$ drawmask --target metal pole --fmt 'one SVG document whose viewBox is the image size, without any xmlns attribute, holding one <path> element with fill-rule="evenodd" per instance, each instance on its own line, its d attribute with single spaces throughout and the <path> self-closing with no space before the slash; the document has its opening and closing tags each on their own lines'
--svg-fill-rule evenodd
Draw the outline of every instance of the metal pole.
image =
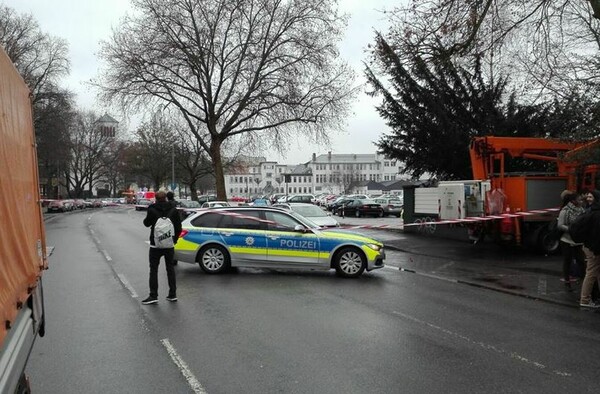
<svg viewBox="0 0 600 394">
<path fill-rule="evenodd" d="M 175 177 L 174 160 L 174 144 L 172 147 L 172 182 L 171 189 L 174 193 L 175 185 Z"/>
</svg>

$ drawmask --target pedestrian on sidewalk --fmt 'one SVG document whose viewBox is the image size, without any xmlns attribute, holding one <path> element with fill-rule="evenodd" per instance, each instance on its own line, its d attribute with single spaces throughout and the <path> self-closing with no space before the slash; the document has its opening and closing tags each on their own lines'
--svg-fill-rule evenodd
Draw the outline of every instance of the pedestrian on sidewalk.
<svg viewBox="0 0 600 394">
<path fill-rule="evenodd" d="M 560 241 L 563 258 L 563 280 L 567 290 L 572 291 L 571 282 L 571 277 L 570 273 L 573 260 L 575 261 L 581 272 L 585 272 L 585 264 L 586 266 L 585 256 L 582 248 L 583 244 L 574 242 L 571 237 L 568 231 L 569 225 L 579 216 L 584 213 L 584 209 L 580 205 L 578 195 L 573 192 L 563 193 L 561 209 L 558 218 L 558 229 L 562 231 Z"/>
<path fill-rule="evenodd" d="M 167 274 L 169 289 L 167 300 L 173 302 L 177 301 L 176 288 L 176 279 L 174 265 L 174 246 L 181 231 L 182 227 L 178 211 L 167 199 L 165 191 L 158 191 L 155 196 L 156 202 L 148 207 L 147 215 L 143 222 L 146 227 L 151 227 L 150 235 L 149 262 L 150 273 L 149 274 L 149 296 L 141 302 L 144 304 L 154 304 L 158 303 L 158 268 L 161 257 L 164 257 Z M 165 247 L 155 242 L 162 242 L 155 239 L 155 228 L 160 218 L 169 218 L 173 231 L 171 237 L 173 242 Z M 161 220 L 161 225 L 166 221 Z M 168 222 L 164 227 L 169 227 Z"/>
<path fill-rule="evenodd" d="M 584 245 L 583 250 L 587 258 L 587 265 L 585 277 L 582 284 L 580 300 L 580 306 L 584 308 L 600 308 L 599 304 L 591 299 L 594 286 L 598 284 L 598 280 L 600 273 L 600 193 L 597 189 L 592 192 L 594 200 L 591 206 L 591 211 L 585 215 L 590 215 L 590 220 L 586 220 L 586 225 L 585 232 L 587 235 L 584 241 Z"/>
</svg>

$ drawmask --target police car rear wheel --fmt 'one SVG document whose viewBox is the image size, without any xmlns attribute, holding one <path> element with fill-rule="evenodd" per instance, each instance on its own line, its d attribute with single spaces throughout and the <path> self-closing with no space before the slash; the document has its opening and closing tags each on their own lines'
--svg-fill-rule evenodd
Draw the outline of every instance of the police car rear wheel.
<svg viewBox="0 0 600 394">
<path fill-rule="evenodd" d="M 230 264 L 229 256 L 226 250 L 222 247 L 218 245 L 208 245 L 201 250 L 199 254 L 199 264 L 203 271 L 210 274 L 216 274 L 224 272 L 228 268 Z"/>
<path fill-rule="evenodd" d="M 366 260 L 362 253 L 361 253 L 355 248 L 347 247 L 342 249 L 336 254 L 334 266 L 338 275 L 349 278 L 361 276 L 366 267 Z"/>
</svg>

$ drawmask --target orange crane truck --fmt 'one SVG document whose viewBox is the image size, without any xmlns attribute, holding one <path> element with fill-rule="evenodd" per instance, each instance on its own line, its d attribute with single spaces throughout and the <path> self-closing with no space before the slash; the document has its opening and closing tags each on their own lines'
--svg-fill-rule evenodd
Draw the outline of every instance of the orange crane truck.
<svg viewBox="0 0 600 394">
<path fill-rule="evenodd" d="M 444 226 L 466 228 L 471 239 L 477 240 L 487 235 L 498 242 L 524 245 L 538 249 L 544 253 L 551 253 L 558 250 L 559 242 L 547 226 L 556 217 L 562 191 L 566 189 L 577 191 L 591 190 L 600 184 L 599 179 L 597 152 L 600 146 L 600 139 L 586 142 L 539 138 L 486 136 L 472 138 L 469 148 L 473 180 L 441 182 L 434 188 L 414 188 L 414 206 L 405 225 L 415 222 L 421 227 L 433 232 Z M 540 171 L 508 171 L 510 161 L 516 159 L 547 162 Z M 405 197 L 405 211 L 409 208 Z M 432 227 L 432 221 L 439 223 Z M 419 221 L 428 225 L 420 226 Z"/>
<path fill-rule="evenodd" d="M 0 225 L 2 229 L 0 242 L 0 393 L 29 393 L 29 385 L 24 371 L 36 337 L 44 334 L 44 311 L 42 281 L 42 273 L 47 267 L 47 261 L 44 226 L 39 189 L 36 147 L 29 89 L 2 48 L 0 46 L 0 166 L 2 173 L 0 180 Z"/>
</svg>

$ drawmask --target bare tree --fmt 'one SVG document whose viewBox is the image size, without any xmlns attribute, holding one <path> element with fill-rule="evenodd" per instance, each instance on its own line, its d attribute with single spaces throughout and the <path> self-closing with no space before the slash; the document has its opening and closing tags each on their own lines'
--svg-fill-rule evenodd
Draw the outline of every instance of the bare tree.
<svg viewBox="0 0 600 394">
<path fill-rule="evenodd" d="M 69 164 L 65 171 L 66 187 L 71 197 L 82 197 L 84 193 L 84 189 L 87 185 L 90 195 L 93 187 L 99 179 L 104 169 L 104 161 L 103 159 L 108 147 L 112 141 L 111 138 L 99 132 L 96 121 L 99 117 L 91 111 L 78 113 L 71 129 L 70 147 L 70 159 Z"/>
<path fill-rule="evenodd" d="M 70 65 L 68 57 L 68 48 L 65 40 L 51 36 L 42 32 L 36 20 L 29 14 L 19 14 L 9 7 L 0 4 L 0 42 L 31 90 L 34 104 L 45 93 L 54 91 L 56 83 L 60 78 L 68 74 Z"/>
<path fill-rule="evenodd" d="M 189 129 L 213 162 L 218 198 L 226 198 L 222 161 L 222 144 L 232 136 L 268 132 L 273 145 L 280 146 L 292 132 L 305 132 L 326 141 L 328 128 L 343 120 L 354 89 L 350 86 L 354 77 L 350 68 L 339 60 L 336 46 L 346 19 L 337 13 L 335 0 L 203 0 L 134 0 L 135 14 L 124 19 L 109 41 L 104 43 L 100 55 L 108 63 L 99 83 L 104 98 L 117 101 L 126 108 L 161 103 L 178 110 L 187 123 Z"/>
<path fill-rule="evenodd" d="M 172 128 L 172 124 L 163 119 L 161 113 L 157 113 L 150 121 L 142 124 L 135 132 L 137 148 L 137 166 L 138 173 L 149 179 L 152 187 L 157 190 L 164 184 L 170 182 L 173 165 L 173 160 L 177 143 L 177 132 Z"/>
<path fill-rule="evenodd" d="M 488 68 L 488 77 L 493 84 L 496 79 L 509 75 L 520 96 L 532 102 L 541 98 L 545 100 L 550 96 L 567 95 L 574 91 L 587 91 L 590 86 L 597 88 L 600 84 L 600 75 L 597 71 L 600 63 L 600 20 L 599 15 L 600 1 L 516 0 L 436 0 L 422 1 L 412 0 L 408 7 L 398 8 L 389 13 L 393 26 L 387 38 L 392 46 L 405 55 L 417 53 L 424 59 L 431 61 L 442 58 L 464 59 L 463 63 L 474 57 L 483 59 Z"/>
<path fill-rule="evenodd" d="M 127 145 L 124 141 L 112 140 L 107 145 L 102 159 L 103 165 L 100 174 L 100 178 L 103 178 L 108 183 L 111 196 L 118 197 L 117 194 L 119 188 L 126 188 L 126 183 L 127 165 L 125 160 L 125 156 Z"/>
<path fill-rule="evenodd" d="M 72 93 L 58 87 L 58 81 L 69 73 L 69 65 L 67 45 L 65 41 L 42 32 L 36 20 L 29 14 L 20 14 L 11 8 L 0 4 L 0 43 L 31 90 L 33 107 L 33 114 L 38 150 L 39 171 L 41 180 L 46 182 L 44 194 L 51 195 L 52 178 L 57 178 L 67 167 L 69 129 L 73 115 Z M 52 195 L 58 197 L 58 189 Z"/>
<path fill-rule="evenodd" d="M 214 189 L 215 183 L 214 167 L 211 159 L 202 146 L 199 140 L 189 133 L 187 133 L 187 125 L 182 124 L 173 123 L 178 135 L 175 158 L 176 171 L 182 183 L 189 187 L 192 200 L 197 200 L 199 187 L 202 191 L 208 188 Z M 233 165 L 235 158 L 240 156 L 244 150 L 242 145 L 234 143 L 237 141 L 225 141 L 223 147 L 224 154 L 222 157 L 222 164 L 225 171 Z"/>
</svg>

